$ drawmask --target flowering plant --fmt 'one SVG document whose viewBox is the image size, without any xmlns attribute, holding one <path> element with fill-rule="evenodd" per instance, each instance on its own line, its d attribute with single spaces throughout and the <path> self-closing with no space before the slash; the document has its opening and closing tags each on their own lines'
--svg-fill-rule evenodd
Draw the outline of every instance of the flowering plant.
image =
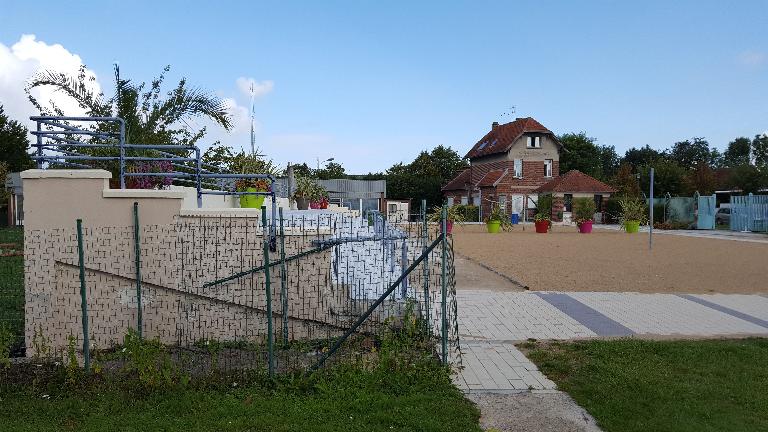
<svg viewBox="0 0 768 432">
<path fill-rule="evenodd" d="M 241 192 L 245 191 L 249 188 L 253 188 L 260 191 L 268 192 L 272 190 L 272 184 L 269 179 L 261 178 L 251 178 L 247 179 L 238 179 L 235 183 L 236 190 Z"/>
<path fill-rule="evenodd" d="M 130 189 L 162 189 L 172 184 L 172 178 L 169 176 L 163 176 L 151 175 L 151 173 L 169 173 L 173 172 L 173 167 L 170 161 L 152 161 L 148 162 L 140 162 L 133 166 L 129 167 L 128 172 L 133 173 L 145 173 L 148 175 L 136 176 L 130 176 L 126 178 L 126 187 Z"/>
</svg>

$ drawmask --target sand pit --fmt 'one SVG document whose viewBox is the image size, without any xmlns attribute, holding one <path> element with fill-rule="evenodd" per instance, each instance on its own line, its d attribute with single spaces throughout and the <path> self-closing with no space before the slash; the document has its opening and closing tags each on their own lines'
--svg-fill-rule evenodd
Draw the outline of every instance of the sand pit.
<svg viewBox="0 0 768 432">
<path fill-rule="evenodd" d="M 592 234 L 578 234 L 576 227 L 555 227 L 554 231 L 547 234 L 536 234 L 532 225 L 517 225 L 512 232 L 488 234 L 482 225 L 454 226 L 454 242 L 456 252 L 523 283 L 533 290 L 576 291 L 632 291 L 650 293 L 768 293 L 768 244 L 655 234 L 653 251 L 649 251 L 647 234 L 628 234 L 622 231 L 601 230 L 596 228 Z"/>
</svg>

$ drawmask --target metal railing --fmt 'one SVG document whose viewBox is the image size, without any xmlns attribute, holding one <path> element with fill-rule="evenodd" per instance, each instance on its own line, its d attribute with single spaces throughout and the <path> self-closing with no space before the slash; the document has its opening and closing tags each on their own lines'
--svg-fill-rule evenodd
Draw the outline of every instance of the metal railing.
<svg viewBox="0 0 768 432">
<path fill-rule="evenodd" d="M 126 189 L 126 179 L 133 177 L 161 177 L 170 178 L 171 182 L 180 185 L 190 185 L 196 189 L 197 205 L 201 209 L 203 202 L 203 195 L 259 195 L 272 197 L 270 233 L 274 239 L 275 220 L 277 208 L 274 189 L 277 184 L 275 177 L 268 174 L 247 174 L 222 172 L 221 168 L 202 162 L 200 148 L 191 145 L 126 143 L 126 125 L 124 119 L 117 117 L 78 117 L 56 116 L 33 116 L 29 118 L 36 122 L 36 130 L 30 132 L 36 137 L 34 157 L 38 169 L 54 166 L 81 168 L 95 168 L 101 163 L 118 162 L 120 189 Z M 268 191 L 236 191 L 235 181 L 240 179 L 268 179 L 273 187 Z M 140 162 L 169 162 L 172 170 L 167 172 L 138 172 L 131 170 L 128 164 Z M 97 150 L 105 154 L 87 154 L 83 149 Z"/>
</svg>

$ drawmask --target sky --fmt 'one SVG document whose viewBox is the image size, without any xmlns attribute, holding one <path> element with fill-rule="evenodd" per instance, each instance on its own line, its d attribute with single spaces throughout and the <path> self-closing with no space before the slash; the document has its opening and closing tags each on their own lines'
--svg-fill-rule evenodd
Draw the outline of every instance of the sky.
<svg viewBox="0 0 768 432">
<path fill-rule="evenodd" d="M 169 91 L 182 75 L 192 85 L 201 87 L 227 100 L 236 125 L 230 133 L 200 120 L 191 124 L 209 128 L 203 147 L 217 140 L 237 148 L 249 148 L 250 98 L 247 91 L 252 81 L 258 92 L 255 104 L 256 145 L 279 165 L 334 159 L 352 173 L 382 172 L 396 162 L 410 162 L 420 151 L 446 144 L 463 155 L 489 130 L 493 120 L 504 123 L 530 115 L 557 134 L 584 131 L 600 144 L 615 146 L 620 155 L 628 148 L 647 144 L 659 150 L 690 137 L 704 137 L 722 151 L 733 138 L 768 132 L 768 1 L 515 1 L 417 2 L 329 1 L 259 2 L 131 1 L 67 2 L 0 0 L 0 101 L 8 113 L 20 120 L 36 113 L 22 92 L 25 81 L 41 67 L 73 73 L 82 62 L 96 78 L 95 85 L 109 96 L 113 91 L 112 67 L 118 61 L 122 76 L 148 82 L 171 64 L 166 84 Z M 42 99 L 53 97 L 71 112 L 78 108 L 51 92 L 40 94 Z"/>
</svg>

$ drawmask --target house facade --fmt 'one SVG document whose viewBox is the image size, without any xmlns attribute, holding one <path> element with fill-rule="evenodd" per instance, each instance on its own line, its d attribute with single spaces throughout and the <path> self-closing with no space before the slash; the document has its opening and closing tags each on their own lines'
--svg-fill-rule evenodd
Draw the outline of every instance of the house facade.
<svg viewBox="0 0 768 432">
<path fill-rule="evenodd" d="M 525 117 L 506 124 L 492 123 L 491 130 L 475 144 L 465 157 L 470 163 L 470 167 L 460 173 L 441 189 L 449 205 L 472 204 L 480 207 L 481 217 L 489 212 L 494 204 L 499 204 L 508 214 L 517 213 L 524 215 L 535 206 L 538 195 L 538 188 L 559 176 L 559 159 L 563 148 L 555 134 L 531 117 Z"/>
</svg>

